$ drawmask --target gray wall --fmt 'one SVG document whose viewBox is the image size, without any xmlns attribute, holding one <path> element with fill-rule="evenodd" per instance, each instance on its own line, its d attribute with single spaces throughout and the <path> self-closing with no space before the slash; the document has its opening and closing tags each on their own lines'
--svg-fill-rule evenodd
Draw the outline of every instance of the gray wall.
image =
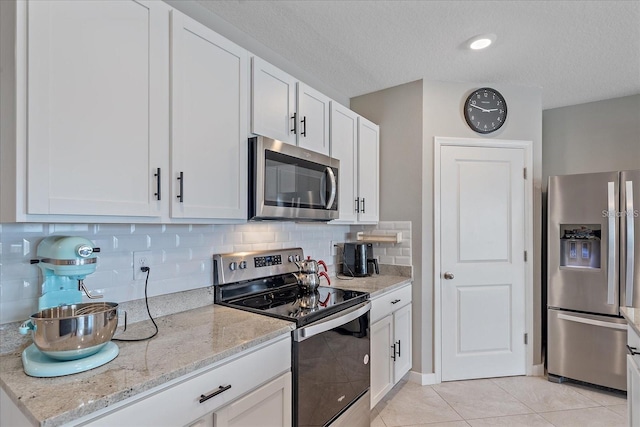
<svg viewBox="0 0 640 427">
<path fill-rule="evenodd" d="M 434 372 L 433 323 L 433 296 L 434 292 L 433 273 L 433 146 L 435 136 L 525 140 L 533 141 L 534 229 L 534 299 L 532 303 L 534 311 L 534 364 L 541 364 L 541 296 L 540 292 L 541 228 L 541 202 L 540 198 L 542 171 L 541 162 L 542 119 L 541 94 L 540 88 L 495 84 L 486 84 L 499 90 L 506 98 L 509 109 L 509 116 L 504 126 L 497 132 L 485 137 L 478 135 L 469 129 L 462 115 L 462 105 L 470 90 L 484 86 L 479 84 L 431 82 L 423 81 L 410 83 L 352 99 L 350 108 L 381 125 L 381 177 L 383 184 L 380 195 L 381 219 L 391 220 L 408 219 L 413 222 L 414 295 L 414 338 L 413 371 L 423 374 Z"/>
<path fill-rule="evenodd" d="M 412 240 L 415 244 L 412 249 L 412 260 L 414 279 L 412 294 L 413 303 L 412 320 L 414 325 L 424 325 L 422 318 L 426 314 L 430 316 L 431 308 L 422 304 L 423 298 L 422 271 L 421 267 L 422 249 L 421 239 L 422 233 L 421 205 L 422 179 L 422 81 L 416 81 L 352 99 L 349 107 L 380 126 L 380 220 L 407 220 L 412 222 Z M 413 344 L 413 372 L 430 372 L 430 365 L 424 370 L 421 354 L 431 352 L 432 342 L 430 330 L 421 332 L 421 328 L 414 327 L 412 336 Z"/>
<path fill-rule="evenodd" d="M 557 175 L 635 169 L 640 169 L 640 94 L 630 96 L 547 110 L 543 111 L 543 186 L 546 192 L 548 176 Z"/>
</svg>

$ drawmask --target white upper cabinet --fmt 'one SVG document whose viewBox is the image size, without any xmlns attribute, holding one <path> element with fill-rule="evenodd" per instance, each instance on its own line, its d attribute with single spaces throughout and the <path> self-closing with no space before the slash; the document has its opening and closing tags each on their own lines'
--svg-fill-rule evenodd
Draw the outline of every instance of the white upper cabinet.
<svg viewBox="0 0 640 427">
<path fill-rule="evenodd" d="M 171 35 L 172 71 L 171 102 L 172 122 L 171 145 L 171 218 L 185 218 L 246 219 L 247 193 L 247 158 L 248 110 L 247 106 L 248 66 L 248 56 L 245 50 L 192 19 L 175 10 L 171 12 L 172 30 Z"/>
<path fill-rule="evenodd" d="M 114 215 L 125 216 L 159 216 L 161 211 L 155 174 L 158 168 L 165 170 L 168 163 L 165 151 L 168 138 L 168 67 L 166 5 L 158 2 L 129 1 L 71 2 L 33 1 L 28 3 L 24 21 L 18 23 L 18 29 L 27 28 L 26 45 L 27 129 L 26 133 L 27 193 L 26 214 Z"/>
<path fill-rule="evenodd" d="M 368 224 L 378 223 L 379 216 L 379 127 L 351 110 L 335 102 L 331 102 L 331 156 L 340 160 L 339 181 L 339 218 L 331 223 Z"/>
<path fill-rule="evenodd" d="M 255 134 L 265 136 L 291 144 L 296 146 L 296 135 L 298 123 L 296 109 L 296 79 L 266 61 L 254 56 L 252 60 L 252 81 L 251 132 Z"/>
<path fill-rule="evenodd" d="M 299 146 L 322 154 L 329 155 L 329 115 L 330 99 L 319 92 L 303 83 L 299 82 L 297 87 L 298 103 L 298 114 L 297 112 L 298 126 L 297 137 Z"/>
<path fill-rule="evenodd" d="M 358 117 L 358 196 L 357 205 L 358 219 L 359 223 L 377 223 L 379 220 L 379 126 L 362 117 Z"/>
<path fill-rule="evenodd" d="M 358 115 L 351 110 L 335 102 L 331 102 L 331 156 L 340 161 L 339 176 L 338 204 L 339 212 L 338 220 L 332 221 L 336 223 L 355 223 L 357 220 L 356 204 L 357 184 L 358 180 L 357 169 L 357 145 Z"/>
<path fill-rule="evenodd" d="M 252 57 L 251 132 L 324 154 L 329 156 L 329 114 L 330 98 L 303 83 L 269 63 L 257 57 Z"/>
</svg>

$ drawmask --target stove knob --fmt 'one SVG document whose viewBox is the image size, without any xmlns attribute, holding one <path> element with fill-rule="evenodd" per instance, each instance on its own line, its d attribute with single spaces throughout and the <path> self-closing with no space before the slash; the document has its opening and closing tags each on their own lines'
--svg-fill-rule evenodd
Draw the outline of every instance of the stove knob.
<svg viewBox="0 0 640 427">
<path fill-rule="evenodd" d="M 295 261 L 300 262 L 301 260 L 301 259 L 300 255 L 295 255 Z"/>
<path fill-rule="evenodd" d="M 288 257 L 288 261 L 291 262 L 295 261 L 294 260 L 294 256 L 293 255 L 289 255 Z"/>
<path fill-rule="evenodd" d="M 237 266 L 237 263 L 236 262 L 232 262 L 229 264 L 229 268 L 231 271 L 235 271 Z"/>
<path fill-rule="evenodd" d="M 246 269 L 247 265 L 247 262 L 245 261 L 241 261 L 239 264 L 239 268 L 242 269 Z"/>
</svg>

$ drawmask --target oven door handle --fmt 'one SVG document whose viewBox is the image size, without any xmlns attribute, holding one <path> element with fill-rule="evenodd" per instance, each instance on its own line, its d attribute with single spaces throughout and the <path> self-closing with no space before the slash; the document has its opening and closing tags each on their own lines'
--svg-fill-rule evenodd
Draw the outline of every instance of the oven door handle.
<svg viewBox="0 0 640 427">
<path fill-rule="evenodd" d="M 295 342 L 300 342 L 319 334 L 333 329 L 346 324 L 356 319 L 371 310 L 371 304 L 369 300 L 348 310 L 346 310 L 309 325 L 293 331 L 293 338 Z"/>
</svg>

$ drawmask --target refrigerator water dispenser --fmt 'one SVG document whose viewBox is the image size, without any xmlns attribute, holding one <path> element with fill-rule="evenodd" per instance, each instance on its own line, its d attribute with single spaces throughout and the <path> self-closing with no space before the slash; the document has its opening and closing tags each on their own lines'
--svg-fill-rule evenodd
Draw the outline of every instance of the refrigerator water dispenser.
<svg viewBox="0 0 640 427">
<path fill-rule="evenodd" d="M 600 269 L 601 265 L 601 232 L 599 224 L 580 225 L 570 224 L 561 224 L 560 229 L 560 267 L 573 268 Z"/>
</svg>

